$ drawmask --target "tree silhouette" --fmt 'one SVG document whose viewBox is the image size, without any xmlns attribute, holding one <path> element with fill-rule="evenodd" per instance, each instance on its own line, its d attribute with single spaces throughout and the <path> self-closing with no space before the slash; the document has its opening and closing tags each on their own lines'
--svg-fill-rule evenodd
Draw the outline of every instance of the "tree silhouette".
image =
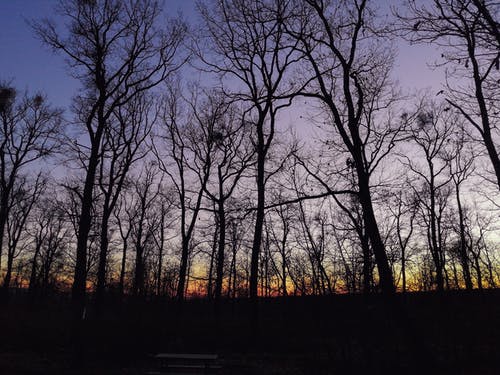
<svg viewBox="0 0 500 375">
<path fill-rule="evenodd" d="M 112 118 L 120 108 L 132 101 L 138 96 L 160 84 L 167 77 L 181 66 L 183 61 L 177 54 L 185 33 L 185 25 L 172 20 L 167 28 L 160 28 L 158 23 L 161 10 L 155 1 L 145 0 L 137 0 L 128 2 L 116 1 L 93 1 L 63 0 L 55 9 L 58 16 L 67 21 L 68 29 L 63 31 L 58 30 L 55 22 L 47 20 L 33 24 L 33 28 L 43 43 L 49 46 L 66 58 L 72 75 L 82 83 L 82 91 L 75 99 L 73 107 L 78 123 L 82 126 L 87 137 L 84 141 L 87 146 L 87 152 L 85 160 L 85 178 L 81 197 L 82 201 L 77 234 L 77 255 L 72 293 L 77 315 L 81 314 L 84 307 L 86 288 L 87 243 L 92 222 L 92 208 L 96 175 L 103 147 L 105 134 L 111 130 Z"/>
</svg>

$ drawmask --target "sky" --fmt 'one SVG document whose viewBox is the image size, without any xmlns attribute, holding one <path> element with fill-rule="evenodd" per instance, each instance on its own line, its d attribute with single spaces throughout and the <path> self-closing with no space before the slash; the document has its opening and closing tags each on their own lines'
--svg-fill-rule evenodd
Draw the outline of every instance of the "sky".
<svg viewBox="0 0 500 375">
<path fill-rule="evenodd" d="M 41 91 L 47 94 L 49 101 L 59 107 L 68 108 L 72 98 L 80 84 L 70 77 L 62 57 L 54 54 L 36 38 L 27 21 L 51 16 L 53 6 L 58 2 L 55 0 L 0 0 L 0 24 L 2 28 L 0 35 L 0 81 L 9 81 L 20 90 L 27 90 L 31 92 Z M 437 52 L 430 47 L 422 46 L 409 46 L 403 42 L 397 42 L 399 52 L 394 73 L 401 85 L 406 91 L 419 90 L 430 87 L 432 91 L 438 91 L 443 77 L 442 72 L 431 71 L 427 65 L 437 59 Z M 195 8 L 195 0 L 165 0 L 167 13 L 174 14 L 180 12 L 187 18 L 192 20 L 196 19 Z M 397 5 L 398 0 L 387 0 L 384 5 Z"/>
<path fill-rule="evenodd" d="M 37 39 L 28 23 L 29 20 L 35 20 L 52 17 L 52 8 L 57 4 L 57 0 L 0 0 L 0 24 L 3 28 L 0 32 L 0 81 L 11 81 L 14 87 L 31 92 L 41 91 L 47 94 L 49 101 L 59 107 L 67 108 L 70 104 L 72 98 L 80 84 L 69 76 L 63 57 L 55 54 Z M 165 0 L 167 13 L 176 14 L 180 12 L 187 18 L 193 18 L 195 0 Z"/>
</svg>

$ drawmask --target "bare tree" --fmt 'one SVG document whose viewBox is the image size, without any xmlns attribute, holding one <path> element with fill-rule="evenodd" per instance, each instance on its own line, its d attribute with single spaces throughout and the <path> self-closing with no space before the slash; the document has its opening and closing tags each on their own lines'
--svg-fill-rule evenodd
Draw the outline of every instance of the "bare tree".
<svg viewBox="0 0 500 375">
<path fill-rule="evenodd" d="M 58 30 L 55 22 L 48 20 L 33 24 L 33 28 L 43 43 L 51 47 L 66 58 L 73 76 L 81 82 L 83 89 L 74 102 L 73 107 L 78 123 L 82 125 L 87 138 L 83 141 L 88 147 L 85 162 L 85 180 L 82 192 L 82 204 L 78 223 L 75 273 L 72 294 L 77 310 L 83 311 L 86 288 L 85 267 L 87 260 L 87 243 L 92 221 L 91 215 L 95 181 L 106 132 L 110 131 L 111 119 L 117 110 L 160 83 L 181 65 L 177 55 L 185 32 L 185 26 L 177 21 L 168 21 L 168 28 L 160 28 L 158 24 L 161 10 L 157 2 L 152 0 L 108 1 L 93 1 L 63 0 L 55 9 L 56 13 L 67 22 L 68 29 L 64 31 Z"/>
<path fill-rule="evenodd" d="M 312 276 L 311 284 L 312 288 L 312 293 L 321 295 L 333 293 L 331 282 L 325 266 L 326 249 L 327 241 L 326 235 L 327 219 L 323 212 L 319 209 L 315 212 L 307 212 L 304 202 L 299 202 L 298 207 L 298 215 L 300 226 L 300 234 L 301 238 L 298 242 L 302 246 L 310 261 Z"/>
<path fill-rule="evenodd" d="M 294 46 L 296 42 L 290 41 L 285 32 L 283 22 L 291 10 L 291 3 L 283 0 L 261 0 L 249 2 L 242 0 L 210 1 L 200 7 L 210 41 L 209 45 L 213 53 L 209 54 L 200 54 L 208 69 L 219 74 L 222 79 L 227 79 L 227 86 L 222 88 L 232 98 L 243 101 L 247 108 L 244 120 L 254 126 L 256 135 L 254 140 L 257 157 L 256 169 L 257 203 L 252 251 L 250 283 L 250 298 L 255 299 L 258 293 L 258 280 L 259 260 L 265 213 L 266 158 L 273 142 L 277 115 L 280 109 L 290 105 L 290 99 L 283 99 L 293 91 L 293 85 L 285 88 L 286 74 L 297 58 Z M 232 91 L 234 81 L 241 85 Z"/>
<path fill-rule="evenodd" d="M 127 260 L 129 246 L 134 222 L 135 222 L 135 218 L 138 213 L 137 211 L 132 209 L 133 203 L 128 194 L 131 187 L 124 189 L 118 202 L 116 208 L 113 212 L 119 232 L 122 249 L 121 260 L 119 270 L 119 277 L 118 292 L 121 298 L 123 297 L 125 288 L 125 280 Z"/>
<path fill-rule="evenodd" d="M 312 76 L 306 76 L 309 81 L 302 95 L 319 101 L 324 107 L 326 115 L 325 123 L 331 124 L 331 131 L 334 136 L 329 140 L 345 153 L 345 157 L 355 172 L 357 193 L 363 212 L 363 219 L 375 258 L 378 270 L 381 291 L 390 294 L 394 292 L 393 278 L 373 207 L 370 179 L 377 167 L 393 148 L 401 129 L 401 122 L 395 123 L 383 118 L 382 111 L 388 109 L 395 100 L 389 76 L 393 58 L 391 48 L 377 33 L 378 27 L 374 13 L 367 5 L 367 0 L 353 1 L 345 1 L 309 0 L 304 2 L 297 2 L 298 15 L 289 26 L 289 31 L 300 43 L 298 47 L 309 62 L 309 67 L 304 67 L 304 72 L 311 72 Z"/>
<path fill-rule="evenodd" d="M 292 230 L 293 222 L 298 212 L 290 205 L 280 205 L 270 211 L 277 217 L 268 229 L 271 240 L 279 255 L 280 261 L 279 266 L 275 264 L 276 271 L 281 281 L 281 286 L 280 288 L 282 296 L 288 296 L 287 282 L 289 265 L 289 260 L 291 255 L 290 238 L 290 233 Z M 282 199 L 278 198 L 274 201 L 279 201 Z"/>
<path fill-rule="evenodd" d="M 450 105 L 457 110 L 480 135 L 483 144 L 486 149 L 494 171 L 496 183 L 500 189 L 500 161 L 497 144 L 498 110 L 498 89 L 500 49 L 498 27 L 498 14 L 500 7 L 497 1 L 481 0 L 438 0 L 427 4 L 407 0 L 407 13 L 397 12 L 402 24 L 402 35 L 408 40 L 418 43 L 433 43 L 442 49 L 442 65 L 446 66 L 446 88 L 441 91 Z"/>
<path fill-rule="evenodd" d="M 431 255 L 434 262 L 436 275 L 436 284 L 439 291 L 444 290 L 445 255 L 444 249 L 442 225 L 443 213 L 450 193 L 449 184 L 451 178 L 448 173 L 450 161 L 444 158 L 447 143 L 450 139 L 454 125 L 457 120 L 457 115 L 450 112 L 448 107 L 444 104 L 440 105 L 431 102 L 418 107 L 411 131 L 413 140 L 423 158 L 423 164 L 406 154 L 401 156 L 404 165 L 408 167 L 422 182 L 415 181 L 411 186 L 419 200 L 423 221 L 426 225 L 428 244 Z"/>
<path fill-rule="evenodd" d="M 416 216 L 419 210 L 419 200 L 412 191 L 408 192 L 405 187 L 411 183 L 409 179 L 407 179 L 405 185 L 397 187 L 397 190 L 394 195 L 392 200 L 388 203 L 388 208 L 394 220 L 394 227 L 401 258 L 401 269 L 402 291 L 405 294 L 407 290 L 407 265 L 410 258 L 409 249 L 409 243 L 414 233 Z"/>
<path fill-rule="evenodd" d="M 28 241 L 21 240 L 26 234 L 26 229 L 27 221 L 36 202 L 46 187 L 46 179 L 39 173 L 33 182 L 26 177 L 18 176 L 17 181 L 11 194 L 10 193 L 9 205 L 11 208 L 11 212 L 6 221 L 7 247 L 7 267 L 3 282 L 3 289 L 9 288 L 12 276 L 13 266 L 14 259 L 18 257 L 22 250 L 26 248 Z"/>
<path fill-rule="evenodd" d="M 146 280 L 147 250 L 152 247 L 154 241 L 153 237 L 154 233 L 157 229 L 157 218 L 156 220 L 153 208 L 160 193 L 161 182 L 157 181 L 160 172 L 157 166 L 156 162 L 150 163 L 143 167 L 141 173 L 135 180 L 133 184 L 133 195 L 134 203 L 130 208 L 131 212 L 128 213 L 128 217 L 135 219 L 129 222 L 131 229 L 131 241 L 135 249 L 135 268 L 132 287 L 132 294 L 136 297 L 143 297 L 146 293 Z"/>
<path fill-rule="evenodd" d="M 246 208 L 244 203 L 242 204 L 240 197 L 234 197 L 226 202 L 230 208 L 228 217 L 226 220 L 227 224 L 228 238 L 227 243 L 230 248 L 230 257 L 227 296 L 232 298 L 248 296 L 248 286 L 249 276 L 248 267 L 245 266 L 243 259 L 246 259 L 246 255 L 247 245 L 245 240 L 251 228 L 251 222 L 253 218 L 246 218 L 241 213 Z"/>
<path fill-rule="evenodd" d="M 59 147 L 63 129 L 62 124 L 61 110 L 55 109 L 49 105 L 43 95 L 37 94 L 32 96 L 25 94 L 21 97 L 17 94 L 15 89 L 3 83 L 0 83 L 0 265 L 1 265 L 5 227 L 11 211 L 16 200 L 12 198 L 18 184 L 18 179 L 23 180 L 22 172 L 29 166 L 53 154 Z"/>
<path fill-rule="evenodd" d="M 33 255 L 31 261 L 31 269 L 29 283 L 29 290 L 33 292 L 39 289 L 46 292 L 56 280 L 66 260 L 64 256 L 64 252 L 69 243 L 71 228 L 68 224 L 66 215 L 60 201 L 56 199 L 52 196 L 48 197 L 46 191 L 45 194 L 36 204 L 36 213 L 30 228 L 30 234 L 33 238 Z"/>
<path fill-rule="evenodd" d="M 156 296 L 162 296 L 164 289 L 164 260 L 166 257 L 165 245 L 168 238 L 166 237 L 167 231 L 172 225 L 175 219 L 173 220 L 169 217 L 171 213 L 173 204 L 171 199 L 168 195 L 170 191 L 160 188 L 160 194 L 158 198 L 158 202 L 156 212 L 157 222 L 157 230 L 153 233 L 153 237 L 157 251 L 156 277 L 155 278 Z"/>
<path fill-rule="evenodd" d="M 151 95 L 141 93 L 122 106 L 116 108 L 115 113 L 110 117 L 109 126 L 105 129 L 97 179 L 99 187 L 103 195 L 103 202 L 100 233 L 100 249 L 96 293 L 96 303 L 101 305 L 106 283 L 106 272 L 108 256 L 109 236 L 109 221 L 117 202 L 129 171 L 133 164 L 145 157 L 148 150 L 143 146 L 156 120 L 157 113 L 154 100 Z"/>
<path fill-rule="evenodd" d="M 454 186 L 458 217 L 459 249 L 459 257 L 466 288 L 471 291 L 473 287 L 470 273 L 468 249 L 466 235 L 466 209 L 462 200 L 463 196 L 462 187 L 464 183 L 475 171 L 475 151 L 467 140 L 465 130 L 461 128 L 450 141 L 452 145 L 443 156 L 449 161 L 449 173 Z"/>
<path fill-rule="evenodd" d="M 210 176 L 208 181 L 204 188 L 204 192 L 215 205 L 217 242 L 216 269 L 214 296 L 217 301 L 222 295 L 224 272 L 226 238 L 227 200 L 232 197 L 245 171 L 254 164 L 254 149 L 251 143 L 249 134 L 252 130 L 239 116 L 236 108 L 225 101 L 221 93 L 209 93 L 204 104 L 198 105 L 202 109 L 196 109 L 191 103 L 191 109 L 198 119 L 199 124 L 205 127 L 200 132 L 198 147 L 192 148 L 200 161 L 212 159 L 214 176 Z"/>
<path fill-rule="evenodd" d="M 166 143 L 167 151 L 165 156 L 155 147 L 155 152 L 159 163 L 160 169 L 168 175 L 172 183 L 177 196 L 177 203 L 180 209 L 181 256 L 179 274 L 179 280 L 177 288 L 177 298 L 182 301 L 185 295 L 186 283 L 189 262 L 191 255 L 192 241 L 197 220 L 200 213 L 203 197 L 213 165 L 212 152 L 217 142 L 212 133 L 207 137 L 203 137 L 203 132 L 210 132 L 214 125 L 219 119 L 220 114 L 216 112 L 195 112 L 188 104 L 186 109 L 184 105 L 191 102 L 183 97 L 178 86 L 170 86 L 170 94 L 165 104 L 166 106 L 164 115 L 165 127 L 163 136 Z M 197 101 L 195 93 L 192 104 Z"/>
</svg>

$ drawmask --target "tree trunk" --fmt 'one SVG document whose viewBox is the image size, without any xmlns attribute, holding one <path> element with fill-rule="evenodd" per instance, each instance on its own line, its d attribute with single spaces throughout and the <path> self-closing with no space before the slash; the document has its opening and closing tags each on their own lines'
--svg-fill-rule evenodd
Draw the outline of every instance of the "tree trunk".
<svg viewBox="0 0 500 375">
<path fill-rule="evenodd" d="M 477 285 L 479 290 L 483 290 L 482 274 L 480 262 L 480 258 L 479 254 L 476 256 L 475 257 L 476 270 L 477 278 Z"/>
<path fill-rule="evenodd" d="M 134 293 L 133 293 L 135 297 L 144 296 L 144 267 L 143 252 L 143 248 L 141 244 L 137 242 L 136 247 L 136 260 L 135 265 L 134 288 Z"/>
<path fill-rule="evenodd" d="M 8 212 L 8 194 L 5 192 L 3 192 L 2 200 L 0 204 L 0 266 L 1 268 L 2 260 L 3 248 L 4 238 L 5 228 L 7 220 Z"/>
<path fill-rule="evenodd" d="M 220 199 L 218 203 L 219 238 L 217 258 L 217 262 L 216 263 L 217 267 L 216 274 L 215 295 L 215 299 L 218 300 L 221 298 L 224 272 L 225 249 L 226 223 L 224 204 L 224 200 Z"/>
<path fill-rule="evenodd" d="M 473 288 L 470 272 L 468 254 L 467 256 L 467 251 L 465 229 L 465 221 L 462 204 L 461 203 L 459 185 L 455 183 L 457 204 L 459 216 L 460 238 L 460 256 L 461 264 L 464 276 L 465 285 L 467 290 L 472 290 Z"/>
<path fill-rule="evenodd" d="M 496 175 L 498 188 L 500 189 L 500 161 L 491 132 L 491 125 L 489 116 L 488 107 L 483 91 L 483 79 L 480 71 L 479 64 L 475 56 L 475 51 L 473 46 L 469 42 L 468 50 L 473 69 L 473 77 L 475 85 L 475 94 L 479 108 L 482 125 L 482 130 L 481 134 Z"/>
<path fill-rule="evenodd" d="M 3 283 L 3 287 L 4 289 L 8 289 L 9 288 L 12 275 L 13 260 L 13 256 L 10 256 L 10 253 L 7 260 L 7 267 L 6 272 Z"/>
<path fill-rule="evenodd" d="M 216 219 L 215 228 L 212 241 L 212 246 L 210 258 L 209 274 L 208 279 L 207 292 L 207 296 L 209 300 L 212 299 L 214 292 L 213 294 L 214 284 L 213 286 L 214 278 L 214 264 L 216 261 L 216 257 L 218 241 L 218 236 L 219 224 L 218 219 Z"/>
<path fill-rule="evenodd" d="M 133 290 L 134 297 L 142 296 L 143 292 L 144 279 L 143 254 L 142 238 L 144 221 L 144 200 L 138 229 L 135 248 L 136 252 L 135 269 L 134 279 Z"/>
<path fill-rule="evenodd" d="M 76 262 L 74 275 L 74 279 L 72 287 L 72 301 L 76 316 L 81 317 L 84 311 L 86 291 L 87 265 L 87 243 L 92 221 L 93 193 L 96 171 L 99 162 L 98 151 L 102 130 L 97 133 L 93 143 L 86 176 L 82 198 L 81 213 L 79 217 L 76 256 Z"/>
<path fill-rule="evenodd" d="M 96 295 L 96 303 L 99 307 L 102 304 L 106 285 L 106 272 L 108 249 L 109 242 L 108 235 L 108 227 L 109 217 L 111 213 L 108 209 L 104 209 L 101 225 L 100 242 L 100 248 L 98 268 L 97 278 Z M 108 196 L 106 197 L 105 207 L 109 202 Z"/>
<path fill-rule="evenodd" d="M 406 253 L 404 248 L 402 248 L 401 251 L 401 260 L 402 266 L 401 270 L 402 274 L 402 292 L 405 293 L 406 293 L 407 289 L 406 272 Z"/>
<path fill-rule="evenodd" d="M 286 277 L 287 277 L 286 272 L 287 261 L 286 258 L 286 251 L 287 233 L 287 229 L 285 224 L 283 228 L 284 232 L 281 243 L 282 259 L 282 294 L 285 298 L 288 295 Z"/>
<path fill-rule="evenodd" d="M 41 246 L 41 242 L 37 241 L 35 248 L 35 252 L 32 260 L 30 276 L 29 287 L 29 291 L 32 292 L 37 288 L 36 281 L 37 277 L 38 257 L 40 252 Z"/>
<path fill-rule="evenodd" d="M 128 242 L 129 241 L 125 240 L 123 242 L 122 255 L 120 271 L 119 286 L 119 293 L 120 297 L 123 297 L 124 293 L 124 283 L 125 275 L 126 259 L 128 247 Z"/>
<path fill-rule="evenodd" d="M 188 265 L 189 245 L 188 241 L 184 237 L 182 240 L 182 247 L 181 260 L 179 272 L 179 279 L 176 296 L 179 301 L 184 301 L 184 295 L 186 283 L 187 269 Z"/>
<path fill-rule="evenodd" d="M 362 250 L 363 254 L 363 294 L 371 294 L 371 288 L 373 280 L 372 269 L 372 259 L 369 245 L 369 241 L 366 233 L 361 233 L 360 237 Z"/>
<path fill-rule="evenodd" d="M 157 291 L 157 296 L 160 296 L 162 291 L 162 279 L 163 261 L 163 257 L 165 237 L 165 213 L 163 209 L 162 208 L 160 227 L 160 236 L 159 253 L 158 258 Z"/>
<path fill-rule="evenodd" d="M 259 257 L 260 253 L 263 229 L 265 210 L 265 155 L 263 147 L 263 139 L 262 129 L 258 129 L 259 137 L 257 169 L 257 205 L 255 227 L 252 247 L 251 260 L 250 283 L 249 289 L 250 295 L 250 299 L 256 300 L 258 296 L 258 284 L 259 262 Z"/>
<path fill-rule="evenodd" d="M 380 288 L 383 293 L 389 295 L 395 293 L 393 278 L 386 254 L 385 247 L 383 243 L 375 216 L 372 204 L 369 186 L 369 178 L 361 166 L 358 170 L 359 198 L 363 211 L 363 218 L 367 234 L 370 240 L 379 275 Z"/>
<path fill-rule="evenodd" d="M 443 266 L 441 260 L 442 259 L 441 254 L 440 242 L 438 240 L 438 233 L 436 211 L 436 205 L 435 198 L 436 190 L 434 184 L 434 171 L 431 163 L 428 160 L 429 164 L 431 178 L 430 181 L 430 226 L 430 238 L 431 252 L 435 267 L 436 275 L 436 282 L 437 290 L 440 292 L 444 291 L 444 283 Z"/>
</svg>

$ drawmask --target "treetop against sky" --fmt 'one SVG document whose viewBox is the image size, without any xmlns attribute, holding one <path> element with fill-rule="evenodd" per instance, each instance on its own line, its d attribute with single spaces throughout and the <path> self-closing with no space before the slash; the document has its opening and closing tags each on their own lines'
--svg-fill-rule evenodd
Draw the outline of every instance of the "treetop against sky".
<svg viewBox="0 0 500 375">
<path fill-rule="evenodd" d="M 31 91 L 42 91 L 47 94 L 49 101 L 60 107 L 68 108 L 72 99 L 79 87 L 79 83 L 70 77 L 68 70 L 62 58 L 54 54 L 37 39 L 28 23 L 29 21 L 53 16 L 53 10 L 56 0 L 24 0 L 6 1 L 0 1 L 0 24 L 3 25 L 0 35 L 0 66 L 1 78 L 5 80 L 13 80 L 13 86 L 20 88 L 25 88 Z M 435 48 L 428 46 L 411 46 L 405 41 L 396 41 L 397 53 L 396 65 L 393 73 L 394 79 L 398 81 L 404 90 L 420 90 L 430 88 L 434 91 L 438 92 L 443 79 L 442 71 L 431 69 L 429 65 L 439 60 L 440 55 Z M 175 16 L 180 13 L 191 22 L 195 22 L 198 18 L 196 14 L 196 0 L 167 0 L 164 7 L 166 15 Z M 388 0 L 381 3 L 381 8 L 397 7 L 400 0 Z"/>
</svg>

